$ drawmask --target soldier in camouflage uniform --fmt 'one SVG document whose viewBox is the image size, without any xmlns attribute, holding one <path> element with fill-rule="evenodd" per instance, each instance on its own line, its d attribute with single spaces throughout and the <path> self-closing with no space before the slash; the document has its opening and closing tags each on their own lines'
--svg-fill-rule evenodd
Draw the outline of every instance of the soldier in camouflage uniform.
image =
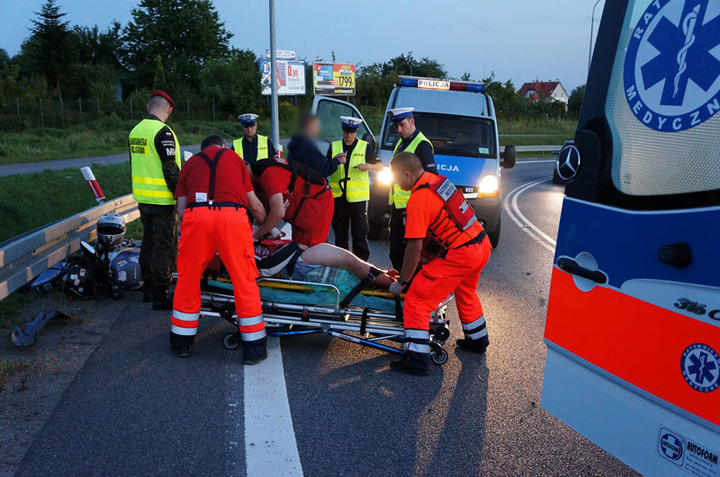
<svg viewBox="0 0 720 477">
<path fill-rule="evenodd" d="M 172 282 L 171 273 L 175 265 L 177 254 L 177 216 L 174 195 L 180 172 L 181 163 L 180 146 L 172 130 L 165 124 L 175 105 L 170 96 L 156 89 L 152 94 L 147 106 L 148 116 L 139 123 L 130 133 L 129 141 L 132 178 L 133 197 L 137 200 L 144 231 L 140 257 L 141 272 L 145 283 L 145 301 L 152 301 L 154 310 L 172 310 L 172 298 L 169 293 L 168 289 Z"/>
</svg>

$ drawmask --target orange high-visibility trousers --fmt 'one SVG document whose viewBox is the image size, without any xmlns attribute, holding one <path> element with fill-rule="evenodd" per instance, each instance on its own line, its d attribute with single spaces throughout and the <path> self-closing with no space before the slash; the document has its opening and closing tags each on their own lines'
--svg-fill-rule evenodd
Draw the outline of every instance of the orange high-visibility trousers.
<svg viewBox="0 0 720 477">
<path fill-rule="evenodd" d="M 482 270 L 489 260 L 491 249 L 490 241 L 486 236 L 481 243 L 468 245 L 457 249 L 449 250 L 445 258 L 437 258 L 424 265 L 411 284 L 404 301 L 404 329 L 409 330 L 429 330 L 429 321 L 431 313 L 437 308 L 438 304 L 454 291 L 458 313 L 467 337 L 474 340 L 487 335 L 481 303 L 476 291 Z"/>
<path fill-rule="evenodd" d="M 233 284 L 236 312 L 240 322 L 239 329 L 243 341 L 252 342 L 265 338 L 266 334 L 263 318 L 259 291 L 256 281 L 258 274 L 255 262 L 252 232 L 246 209 L 230 207 L 216 208 L 197 207 L 185 211 L 182 223 L 177 266 L 178 278 L 174 296 L 171 324 L 171 342 L 176 346 L 192 344 L 196 334 L 201 306 L 201 278 L 209 262 L 218 254 L 229 273 Z"/>
</svg>

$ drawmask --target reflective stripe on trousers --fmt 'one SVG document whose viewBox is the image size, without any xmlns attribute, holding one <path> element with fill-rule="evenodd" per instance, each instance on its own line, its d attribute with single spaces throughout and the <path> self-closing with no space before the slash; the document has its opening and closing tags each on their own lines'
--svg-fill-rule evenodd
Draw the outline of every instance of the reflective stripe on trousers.
<svg viewBox="0 0 720 477">
<path fill-rule="evenodd" d="M 239 329 L 242 341 L 247 342 L 256 341 L 266 337 L 265 323 L 262 315 L 258 315 L 251 317 L 238 317 L 239 325 Z"/>
<path fill-rule="evenodd" d="M 412 351 L 417 353 L 426 354 L 430 354 L 430 336 L 428 330 L 410 329 L 405 329 L 405 340 L 404 347 L 406 351 Z"/>
<path fill-rule="evenodd" d="M 171 332 L 183 336 L 196 336 L 199 320 L 199 313 L 186 313 L 173 309 L 171 321 Z"/>
<path fill-rule="evenodd" d="M 480 317 L 468 323 L 462 323 L 463 330 L 466 337 L 471 340 L 477 340 L 488 335 L 485 319 L 483 314 Z"/>
</svg>

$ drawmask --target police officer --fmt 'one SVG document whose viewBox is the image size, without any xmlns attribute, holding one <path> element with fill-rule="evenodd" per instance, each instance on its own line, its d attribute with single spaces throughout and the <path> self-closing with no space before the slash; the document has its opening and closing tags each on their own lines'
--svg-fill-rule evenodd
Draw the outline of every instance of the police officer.
<svg viewBox="0 0 720 477">
<path fill-rule="evenodd" d="M 424 171 L 420 159 L 413 154 L 403 151 L 392 158 L 391 167 L 396 183 L 405 191 L 412 191 L 407 204 L 407 218 L 405 232 L 407 243 L 400 278 L 390 286 L 390 292 L 399 295 L 412 279 L 405 298 L 403 310 L 406 348 L 403 359 L 391 363 L 391 368 L 396 371 L 420 375 L 428 375 L 430 349 L 429 322 L 430 316 L 440 302 L 453 291 L 465 337 L 456 341 L 459 348 L 478 353 L 484 353 L 489 343 L 482 305 L 476 291 L 480 275 L 490 256 L 491 246 L 482 225 L 476 220 L 474 211 L 454 185 L 444 177 Z M 425 263 L 413 279 L 421 257 Z"/>
<path fill-rule="evenodd" d="M 414 108 L 406 107 L 388 110 L 388 117 L 393 127 L 400 137 L 393 151 L 393 155 L 403 151 L 414 154 L 419 160 L 424 170 L 433 173 L 437 173 L 432 144 L 416 127 L 413 115 Z M 405 245 L 405 208 L 411 192 L 400 189 L 399 184 L 395 183 L 391 185 L 389 202 L 391 206 L 390 235 L 390 257 L 393 267 L 397 270 L 402 270 Z"/>
<path fill-rule="evenodd" d="M 328 161 L 316 145 L 315 140 L 320 135 L 320 121 L 317 115 L 309 114 L 303 114 L 300 119 L 299 124 L 301 132 L 292 137 L 287 147 L 288 151 L 287 159 L 304 165 L 327 178 L 335 172 L 339 165 L 345 163 L 345 156 L 340 154 Z"/>
<path fill-rule="evenodd" d="M 143 227 L 143 236 L 139 261 L 145 288 L 144 301 L 152 301 L 154 310 L 168 310 L 172 308 L 172 299 L 167 291 L 172 281 L 171 272 L 175 264 L 177 252 L 176 214 L 174 194 L 181 167 L 180 147 L 174 132 L 165 123 L 175 107 L 175 103 L 167 93 L 157 90 L 152 92 L 147 106 L 148 116 L 132 129 L 129 135 L 129 142 L 133 196 L 137 202 Z"/>
<path fill-rule="evenodd" d="M 383 164 L 379 161 L 373 147 L 363 140 L 358 140 L 356 136 L 362 120 L 357 118 L 344 116 L 340 118 L 344 138 L 331 143 L 326 156 L 328 161 L 343 154 L 346 160 L 328 179 L 331 187 L 335 205 L 332 225 L 335 236 L 335 245 L 345 249 L 349 249 L 348 227 L 352 233 L 352 252 L 363 261 L 369 260 L 369 249 L 367 238 L 369 227 L 367 213 L 367 206 L 369 198 L 369 170 L 380 171 L 384 168 Z"/>
<path fill-rule="evenodd" d="M 229 273 L 233 284 L 236 311 L 243 347 L 243 363 L 253 365 L 267 358 L 266 335 L 257 280 L 258 272 L 255 264 L 252 230 L 246 209 L 260 222 L 266 219 L 264 207 L 254 193 L 247 167 L 236 153 L 227 149 L 223 137 L 211 136 L 202 141 L 201 152 L 189 159 L 180 175 L 176 193 L 179 214 L 182 220 L 178 262 L 178 279 L 175 292 L 171 324 L 170 340 L 173 352 L 179 357 L 187 357 L 197 331 L 201 302 L 200 281 L 207 266 L 218 253 Z"/>
<path fill-rule="evenodd" d="M 233 141 L 232 148 L 246 163 L 251 164 L 259 160 L 275 157 L 276 151 L 270 139 L 266 136 L 257 134 L 257 114 L 246 113 L 238 116 L 243 128 L 244 136 Z"/>
</svg>

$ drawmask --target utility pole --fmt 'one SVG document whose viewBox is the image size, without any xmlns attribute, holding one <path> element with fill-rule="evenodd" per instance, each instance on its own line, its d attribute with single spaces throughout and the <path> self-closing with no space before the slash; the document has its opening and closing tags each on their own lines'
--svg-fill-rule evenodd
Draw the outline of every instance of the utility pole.
<svg viewBox="0 0 720 477">
<path fill-rule="evenodd" d="M 275 23 L 275 0 L 269 0 L 270 37 L 271 71 L 271 113 L 272 135 L 272 141 L 276 148 L 280 148 L 279 141 L 278 99 L 277 82 L 277 69 L 276 46 Z"/>
</svg>

